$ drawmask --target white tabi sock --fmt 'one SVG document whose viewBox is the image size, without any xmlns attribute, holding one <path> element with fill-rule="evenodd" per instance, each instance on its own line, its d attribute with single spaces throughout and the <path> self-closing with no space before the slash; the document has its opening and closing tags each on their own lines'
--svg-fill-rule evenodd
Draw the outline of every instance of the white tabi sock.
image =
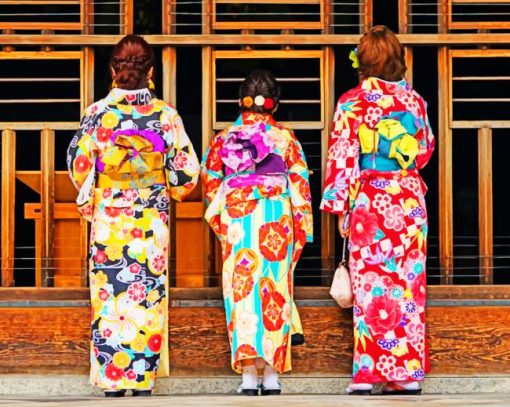
<svg viewBox="0 0 510 407">
<path fill-rule="evenodd" d="M 245 389 L 257 389 L 258 385 L 257 374 L 257 370 L 254 364 L 251 365 L 243 367 L 242 380 L 242 387 Z"/>
<path fill-rule="evenodd" d="M 270 365 L 266 365 L 264 371 L 263 380 L 263 384 L 264 388 L 269 389 L 278 389 L 281 387 L 280 386 L 278 382 L 278 372 Z"/>
</svg>

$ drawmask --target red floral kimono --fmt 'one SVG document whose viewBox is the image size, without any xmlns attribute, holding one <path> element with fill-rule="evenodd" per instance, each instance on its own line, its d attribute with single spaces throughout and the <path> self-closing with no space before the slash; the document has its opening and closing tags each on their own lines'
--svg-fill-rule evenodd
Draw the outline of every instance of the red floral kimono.
<svg viewBox="0 0 510 407">
<path fill-rule="evenodd" d="M 399 381 L 422 381 L 429 366 L 425 333 L 427 215 L 424 195 L 427 189 L 418 172 L 429 160 L 434 150 L 434 139 L 426 112 L 426 103 L 405 81 L 389 82 L 374 78 L 369 78 L 342 96 L 338 102 L 330 141 L 324 192 L 321 207 L 324 211 L 340 215 L 350 212 L 350 267 L 354 298 L 354 350 L 353 383 L 373 383 Z"/>
</svg>

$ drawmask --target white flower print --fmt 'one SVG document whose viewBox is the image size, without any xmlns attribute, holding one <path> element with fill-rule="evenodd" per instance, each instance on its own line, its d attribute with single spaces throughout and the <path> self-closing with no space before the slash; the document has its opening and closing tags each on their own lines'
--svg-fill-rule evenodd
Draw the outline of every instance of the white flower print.
<svg viewBox="0 0 510 407">
<path fill-rule="evenodd" d="M 372 202 L 372 207 L 376 209 L 379 214 L 383 214 L 385 211 L 391 207 L 391 197 L 385 194 L 377 193 L 376 193 Z"/>
<path fill-rule="evenodd" d="M 223 271 L 222 276 L 223 294 L 224 298 L 228 298 L 231 295 L 232 291 L 232 282 L 230 273 L 226 271 Z"/>
<path fill-rule="evenodd" d="M 374 128 L 377 123 L 380 119 L 382 115 L 383 111 L 380 107 L 370 107 L 367 109 L 367 113 L 364 117 L 364 120 L 368 125 L 370 128 Z"/>
<path fill-rule="evenodd" d="M 273 342 L 269 337 L 265 336 L 263 337 L 262 346 L 265 360 L 269 362 L 273 361 L 274 353 L 274 346 Z"/>
<path fill-rule="evenodd" d="M 227 234 L 227 240 L 229 244 L 235 245 L 239 243 L 244 238 L 245 232 L 240 222 L 235 222 L 228 227 Z"/>
<path fill-rule="evenodd" d="M 131 301 L 126 293 L 124 293 L 119 295 L 115 306 L 109 307 L 106 314 L 101 320 L 99 327 L 100 332 L 108 329 L 117 335 L 121 343 L 129 343 L 133 341 L 138 333 L 139 329 L 144 325 L 146 319 L 144 308 L 140 307 L 137 302 Z"/>
<path fill-rule="evenodd" d="M 249 336 L 255 335 L 257 331 L 257 326 L 259 319 L 258 315 L 245 311 L 238 315 L 235 322 L 235 326 L 238 332 L 240 338 L 243 339 Z"/>
<path fill-rule="evenodd" d="M 290 321 L 291 317 L 291 307 L 289 303 L 285 303 L 282 310 L 282 317 L 283 321 L 288 322 Z"/>
</svg>

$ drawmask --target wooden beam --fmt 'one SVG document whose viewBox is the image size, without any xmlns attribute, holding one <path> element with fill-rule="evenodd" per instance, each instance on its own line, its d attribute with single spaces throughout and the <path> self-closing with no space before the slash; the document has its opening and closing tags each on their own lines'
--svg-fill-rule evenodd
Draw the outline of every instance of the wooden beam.
<svg viewBox="0 0 510 407">
<path fill-rule="evenodd" d="M 42 276 L 40 281 L 42 285 L 53 284 L 51 280 L 53 276 L 54 231 L 55 179 L 55 131 L 48 129 L 41 130 L 41 214 L 42 220 L 40 230 L 40 235 L 36 237 L 39 241 L 42 249 L 41 255 L 42 259 Z"/>
<path fill-rule="evenodd" d="M 361 0 L 360 3 L 360 13 L 361 13 L 360 17 L 361 21 L 360 28 L 360 34 L 364 34 L 366 32 L 372 27 L 373 23 L 373 0 Z M 355 43 L 356 45 L 359 41 L 359 38 Z"/>
<path fill-rule="evenodd" d="M 0 358 L 0 374 L 26 373 L 51 374 L 87 374 L 89 369 L 90 335 L 90 307 L 64 307 L 59 309 L 51 308 L 0 308 L 0 319 L 6 322 L 0 332 L 0 341 L 11 358 Z M 427 312 L 427 324 L 432 370 L 435 375 L 453 374 L 457 376 L 471 375 L 500 374 L 510 370 L 508 342 L 510 338 L 510 307 L 428 307 Z M 173 307 L 169 313 L 169 335 L 171 376 L 214 376 L 231 375 L 230 355 L 223 307 Z M 293 375 L 325 375 L 329 376 L 350 375 L 352 368 L 352 347 L 353 343 L 351 310 L 342 310 L 335 306 L 325 307 L 301 307 L 300 312 L 307 344 L 292 349 Z"/>
<path fill-rule="evenodd" d="M 349 34 L 345 35 L 335 34 L 303 34 L 291 35 L 287 34 L 273 35 L 209 34 L 202 35 L 145 35 L 145 39 L 154 46 L 195 46 L 218 45 L 244 45 L 248 44 L 267 45 L 354 45 L 359 43 L 359 34 Z M 478 43 L 501 45 L 506 46 L 510 41 L 510 33 L 443 33 L 439 34 L 401 34 L 397 36 L 403 45 L 429 46 L 458 45 L 470 45 Z M 108 46 L 114 45 L 121 39 L 123 35 L 38 35 L 6 34 L 0 36 L 0 45 L 37 45 Z"/>
<path fill-rule="evenodd" d="M 450 286 L 428 286 L 427 295 L 428 300 L 510 300 L 510 285 L 452 285 Z M 45 302 L 50 301 L 90 301 L 90 292 L 88 288 L 40 288 L 28 287 L 0 288 L 0 301 L 7 301 L 12 302 L 16 301 L 23 302 L 28 300 Z M 173 300 L 221 300 L 223 296 L 221 287 L 191 288 L 183 288 L 171 287 L 169 297 Z M 306 287 L 296 286 L 295 291 L 295 300 L 330 300 L 329 287 Z M 66 204 L 58 204 L 56 208 L 56 215 L 61 217 L 72 208 L 59 207 Z"/>
<path fill-rule="evenodd" d="M 462 121 L 460 120 L 451 120 L 451 129 L 478 129 L 486 127 L 493 129 L 500 128 L 506 129 L 510 128 L 510 121 L 506 120 L 489 121 L 485 120 Z"/>
<path fill-rule="evenodd" d="M 2 172 L 1 176 L 2 182 L 2 188 L 1 195 L 2 199 L 1 228 L 1 258 L 2 272 L 1 287 L 10 287 L 14 285 L 14 259 L 15 237 L 15 177 L 16 155 L 16 133 L 11 130 L 2 130 Z"/>
<path fill-rule="evenodd" d="M 440 265 L 442 274 L 440 283 L 448 285 L 453 283 L 453 201 L 452 166 L 452 135 L 449 123 L 451 122 L 451 59 L 447 47 L 441 47 L 438 52 L 438 71 L 439 92 L 438 97 L 439 125 L 438 144 L 440 147 L 438 152 L 439 156 L 438 187 L 439 185 L 439 220 L 439 245 Z"/>
<path fill-rule="evenodd" d="M 481 284 L 493 284 L 493 206 L 492 202 L 493 198 L 492 178 L 492 129 L 485 127 L 478 130 L 478 198 L 479 220 L 479 245 Z"/>
</svg>

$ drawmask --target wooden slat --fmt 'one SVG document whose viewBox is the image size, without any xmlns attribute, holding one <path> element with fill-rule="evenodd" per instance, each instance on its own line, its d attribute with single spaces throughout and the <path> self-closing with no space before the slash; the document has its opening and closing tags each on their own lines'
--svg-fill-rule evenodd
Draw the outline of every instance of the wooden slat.
<svg viewBox="0 0 510 407">
<path fill-rule="evenodd" d="M 452 134 L 449 125 L 451 121 L 451 111 L 452 107 L 451 96 L 451 60 L 447 47 L 441 47 L 438 53 L 438 74 L 439 92 L 438 96 L 439 108 L 439 125 L 438 144 L 440 147 L 438 152 L 439 156 L 438 186 L 439 186 L 439 218 L 439 251 L 441 271 L 441 284 L 452 284 L 453 260 L 453 203 L 452 199 L 453 195 L 452 174 Z"/>
<path fill-rule="evenodd" d="M 79 126 L 79 122 L 0 122 L 0 130 L 10 129 L 15 131 L 28 130 L 35 130 L 39 131 L 45 128 L 50 128 L 56 130 L 64 130 L 68 131 L 73 130 L 77 130 Z"/>
<path fill-rule="evenodd" d="M 475 58 L 473 57 L 482 58 L 508 57 L 510 57 L 510 49 L 454 49 L 449 51 L 452 58 Z"/>
<path fill-rule="evenodd" d="M 490 4 L 507 4 L 510 2 L 507 0 L 451 0 L 452 5 L 453 4 L 483 4 L 481 3 Z"/>
<path fill-rule="evenodd" d="M 56 203 L 54 206 L 54 219 L 61 219 L 76 220 L 80 219 L 80 215 L 78 211 L 75 203 Z M 43 217 L 40 203 L 25 203 L 24 208 L 24 215 L 25 219 L 41 220 Z"/>
<path fill-rule="evenodd" d="M 492 131 L 488 128 L 481 128 L 478 132 L 478 199 L 479 221 L 479 244 L 480 266 L 480 282 L 483 284 L 493 284 L 493 207 L 492 202 L 493 196 L 492 179 Z"/>
<path fill-rule="evenodd" d="M 80 22 L 75 23 L 53 22 L 0 22 L 0 29 L 15 30 L 46 30 L 73 31 L 71 30 L 80 31 L 83 26 Z"/>
<path fill-rule="evenodd" d="M 303 122 L 293 121 L 281 121 L 280 124 L 288 128 L 295 130 L 322 130 L 324 127 L 323 123 L 318 121 Z M 220 130 L 231 125 L 231 122 L 224 122 L 220 121 L 213 124 L 214 130 Z"/>
<path fill-rule="evenodd" d="M 0 308 L 0 319 L 8 321 L 0 332 L 0 343 L 5 344 L 0 353 L 9 357 L 0 357 L 0 373 L 75 374 L 87 374 L 89 366 L 89 331 L 90 311 L 88 307 L 75 308 Z M 427 311 L 427 329 L 430 342 L 432 373 L 436 375 L 450 374 L 469 375 L 500 374 L 510 370 L 510 350 L 507 345 L 510 340 L 510 307 L 429 307 Z M 230 356 L 223 309 L 218 308 L 172 308 L 169 313 L 170 363 L 172 376 L 208 376 L 231 375 Z M 347 375 L 351 372 L 352 354 L 352 321 L 349 310 L 342 310 L 337 307 L 302 307 L 300 311 L 306 339 L 305 346 L 293 348 L 293 375 Z"/>
<path fill-rule="evenodd" d="M 501 29 L 501 30 L 510 28 L 510 22 L 506 22 L 488 21 L 466 22 L 468 21 L 452 21 L 450 25 L 450 30 L 463 30 L 478 29 L 497 30 Z"/>
<path fill-rule="evenodd" d="M 238 29 L 259 30 L 285 30 L 289 29 L 312 30 L 322 30 L 325 25 L 321 22 L 295 21 L 288 22 L 286 21 L 264 22 L 249 21 L 235 22 L 222 22 L 214 21 L 211 28 L 218 30 L 234 30 Z"/>
<path fill-rule="evenodd" d="M 475 120 L 471 121 L 463 120 L 465 121 L 457 120 L 453 120 L 451 123 L 451 129 L 478 129 L 486 127 L 486 128 L 490 128 L 494 129 L 499 128 L 510 128 L 510 121 L 502 120 L 493 121 L 481 120 Z"/>
<path fill-rule="evenodd" d="M 80 59 L 82 54 L 81 51 L 0 51 L 0 60 L 4 59 L 11 60 L 49 60 L 47 59 L 55 60 Z M 4 40 L 2 37 L 2 43 Z"/>
<path fill-rule="evenodd" d="M 405 58 L 407 70 L 405 76 L 408 83 L 412 86 L 413 84 L 413 48 L 406 45 L 405 50 Z"/>
<path fill-rule="evenodd" d="M 16 133 L 11 130 L 2 130 L 2 172 L 1 176 L 2 182 L 2 188 L 1 195 L 2 199 L 1 228 L 1 255 L 2 273 L 1 277 L 2 287 L 11 287 L 14 283 L 14 275 L 13 271 L 14 263 L 15 231 L 15 176 L 16 154 Z"/>
<path fill-rule="evenodd" d="M 55 178 L 55 133 L 53 130 L 45 129 L 41 132 L 41 212 L 42 221 L 41 223 L 40 234 L 35 238 L 40 240 L 42 263 L 42 284 L 52 283 L 51 280 L 53 271 L 54 241 L 53 235 L 54 231 Z"/>
</svg>

